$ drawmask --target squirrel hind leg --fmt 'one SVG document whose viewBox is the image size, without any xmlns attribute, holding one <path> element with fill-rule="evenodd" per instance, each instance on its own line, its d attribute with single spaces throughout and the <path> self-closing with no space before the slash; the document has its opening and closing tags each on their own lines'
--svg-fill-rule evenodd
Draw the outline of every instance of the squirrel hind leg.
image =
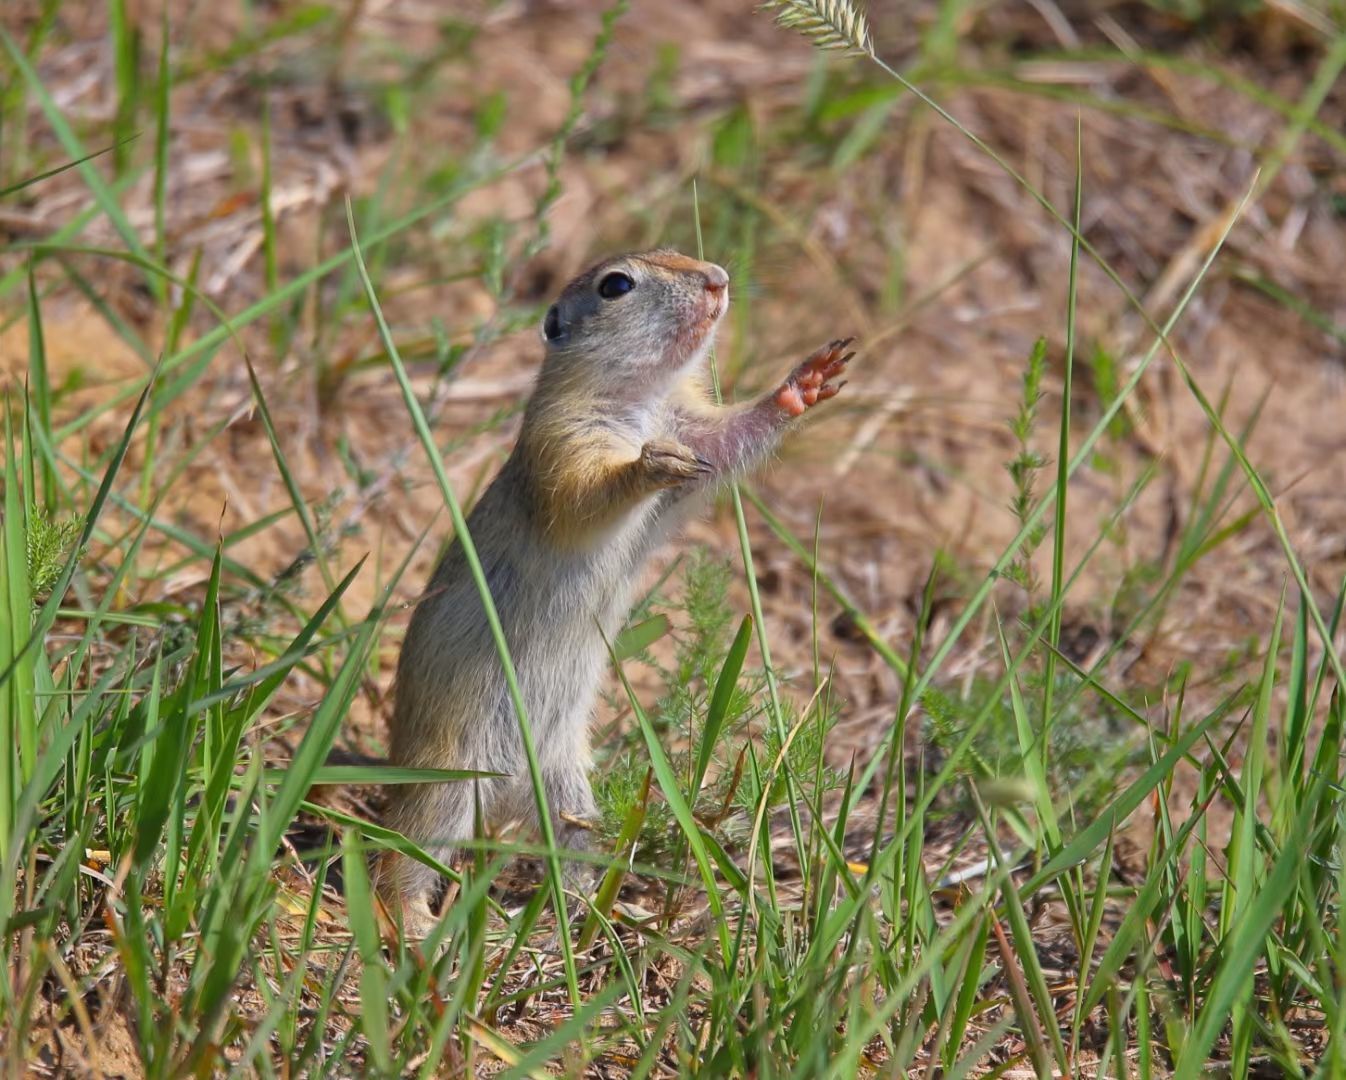
<svg viewBox="0 0 1346 1080">
<path fill-rule="evenodd" d="M 432 903 L 439 885 L 439 874 L 399 852 L 385 851 L 379 857 L 375 870 L 375 884 L 379 896 L 392 919 L 400 924 L 406 941 L 422 940 L 429 937 L 438 919 Z"/>
<path fill-rule="evenodd" d="M 593 828 L 597 822 L 598 812 L 588 776 L 588 764 L 582 754 L 574 763 L 548 762 L 543 765 L 543 781 L 557 846 L 563 853 L 564 862 L 563 871 L 566 887 L 576 893 L 589 893 L 597 882 L 600 868 L 583 858 L 566 857 L 564 853 L 585 853 L 593 846 Z M 512 785 L 507 797 L 512 817 L 536 826 L 538 818 L 536 798 L 529 779 L 525 777 Z"/>
<path fill-rule="evenodd" d="M 492 808 L 497 800 L 498 785 L 489 781 L 470 782 L 461 781 L 438 784 L 404 785 L 393 791 L 387 818 L 389 826 L 419 844 L 442 863 L 450 864 L 458 853 L 463 841 L 473 838 L 476 816 L 476 786 L 480 792 L 483 819 L 489 824 L 493 819 Z M 375 873 L 375 884 L 380 897 L 395 919 L 400 917 L 407 938 L 424 938 L 435 925 L 434 902 L 441 890 L 442 878 L 436 871 L 411 857 L 396 851 L 385 851 L 378 860 Z"/>
</svg>

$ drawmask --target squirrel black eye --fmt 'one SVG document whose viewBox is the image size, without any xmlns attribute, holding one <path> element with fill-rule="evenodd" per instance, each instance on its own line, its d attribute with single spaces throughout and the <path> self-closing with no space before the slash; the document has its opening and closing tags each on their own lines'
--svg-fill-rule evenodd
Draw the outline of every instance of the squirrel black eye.
<svg viewBox="0 0 1346 1080">
<path fill-rule="evenodd" d="M 549 308 L 545 316 L 543 330 L 545 338 L 549 341 L 553 341 L 562 335 L 562 329 L 558 307 L 554 305 Z"/>
<path fill-rule="evenodd" d="M 609 300 L 615 299 L 629 292 L 635 287 L 635 283 L 631 277 L 624 273 L 614 272 L 606 275 L 599 283 L 598 290 L 600 297 Z"/>
</svg>

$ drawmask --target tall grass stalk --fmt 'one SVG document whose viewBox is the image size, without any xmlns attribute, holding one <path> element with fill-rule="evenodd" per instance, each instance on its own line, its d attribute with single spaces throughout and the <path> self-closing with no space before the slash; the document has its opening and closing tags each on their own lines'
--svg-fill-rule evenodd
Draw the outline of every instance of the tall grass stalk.
<svg viewBox="0 0 1346 1080">
<path fill-rule="evenodd" d="M 535 740 L 528 718 L 518 678 L 495 604 L 466 524 L 466 518 L 449 482 L 439 451 L 401 360 L 392 334 L 385 320 L 361 253 L 350 200 L 346 207 L 355 265 L 359 274 L 382 341 L 402 392 L 407 409 L 427 456 L 454 527 L 454 539 L 461 547 L 481 600 L 516 715 L 538 812 L 539 825 L 547 851 L 548 876 L 559 929 L 558 934 L 571 1001 L 578 1008 L 580 995 L 572 941 L 570 935 L 562 869 Z"/>
</svg>

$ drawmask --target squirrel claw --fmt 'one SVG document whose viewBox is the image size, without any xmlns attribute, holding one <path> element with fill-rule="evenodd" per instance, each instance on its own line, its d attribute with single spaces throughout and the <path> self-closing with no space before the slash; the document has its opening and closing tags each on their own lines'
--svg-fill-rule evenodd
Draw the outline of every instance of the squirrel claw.
<svg viewBox="0 0 1346 1080">
<path fill-rule="evenodd" d="M 657 487 L 673 487 L 692 479 L 709 476 L 714 472 L 713 464 L 684 445 L 671 440 L 653 440 L 643 445 L 639 462 L 642 468 Z"/>
</svg>

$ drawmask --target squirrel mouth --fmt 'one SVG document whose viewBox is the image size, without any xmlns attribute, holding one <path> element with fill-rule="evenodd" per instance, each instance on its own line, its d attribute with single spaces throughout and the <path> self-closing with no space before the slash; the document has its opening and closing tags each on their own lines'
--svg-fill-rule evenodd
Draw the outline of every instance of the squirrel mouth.
<svg viewBox="0 0 1346 1080">
<path fill-rule="evenodd" d="M 724 305 L 718 304 L 701 318 L 687 325 L 680 335 L 679 363 L 689 359 L 714 332 L 723 313 Z"/>
<path fill-rule="evenodd" d="M 727 291 L 721 291 L 712 295 L 705 314 L 695 325 L 695 330 L 703 335 L 712 331 L 727 310 L 728 304 L 728 298 Z"/>
<path fill-rule="evenodd" d="M 675 352 L 675 363 L 680 364 L 691 358 L 713 332 L 728 306 L 727 296 L 722 294 L 713 297 L 701 317 L 684 325 L 677 337 Z"/>
</svg>

